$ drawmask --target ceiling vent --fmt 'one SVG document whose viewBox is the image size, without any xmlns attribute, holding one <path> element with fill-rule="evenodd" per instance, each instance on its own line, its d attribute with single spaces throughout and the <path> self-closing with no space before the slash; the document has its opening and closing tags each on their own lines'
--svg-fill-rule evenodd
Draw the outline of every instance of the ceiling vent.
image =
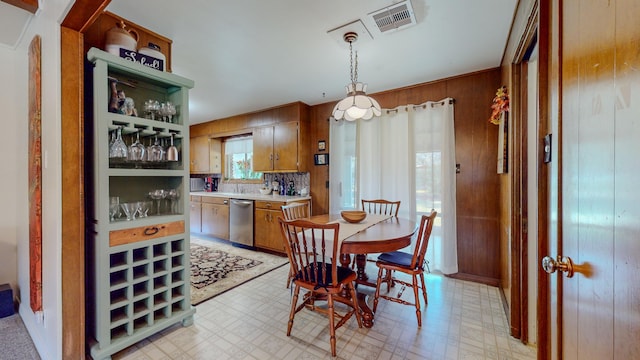
<svg viewBox="0 0 640 360">
<path fill-rule="evenodd" d="M 416 21 L 413 9 L 410 0 L 405 0 L 368 14 L 368 15 L 377 26 L 378 30 L 382 33 L 399 30 L 415 25 Z"/>
</svg>

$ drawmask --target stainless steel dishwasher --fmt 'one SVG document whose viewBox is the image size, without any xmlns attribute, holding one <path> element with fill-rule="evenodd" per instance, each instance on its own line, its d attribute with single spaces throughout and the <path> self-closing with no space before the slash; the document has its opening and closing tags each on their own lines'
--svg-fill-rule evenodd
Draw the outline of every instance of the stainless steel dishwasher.
<svg viewBox="0 0 640 360">
<path fill-rule="evenodd" d="M 230 220 L 229 238 L 233 246 L 250 248 L 254 248 L 254 233 L 253 235 L 254 225 L 253 217 L 254 211 L 254 203 L 252 200 L 236 199 L 231 199 L 230 204 Z"/>
</svg>

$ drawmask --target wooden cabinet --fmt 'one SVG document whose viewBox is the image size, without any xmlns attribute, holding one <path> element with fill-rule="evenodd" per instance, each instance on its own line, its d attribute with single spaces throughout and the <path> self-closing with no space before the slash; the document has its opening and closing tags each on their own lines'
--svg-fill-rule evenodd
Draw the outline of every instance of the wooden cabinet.
<svg viewBox="0 0 640 360">
<path fill-rule="evenodd" d="M 284 253 L 285 251 L 283 242 L 279 226 L 278 218 L 283 216 L 281 207 L 287 203 L 285 202 L 271 201 L 255 201 L 254 228 L 254 244 L 256 247 Z M 302 202 L 306 202 L 309 203 L 309 199 Z"/>
<path fill-rule="evenodd" d="M 210 173 L 219 174 L 222 172 L 222 143 L 220 139 L 212 138 L 209 141 L 209 145 L 210 153 L 209 151 L 210 163 Z"/>
<path fill-rule="evenodd" d="M 209 197 L 202 197 L 202 202 L 201 233 L 221 239 L 229 240 L 229 198 Z"/>
<path fill-rule="evenodd" d="M 98 360 L 111 358 L 113 354 L 177 323 L 187 326 L 192 323 L 195 310 L 191 305 L 190 292 L 190 239 L 185 224 L 189 220 L 187 215 L 189 178 L 187 167 L 189 156 L 188 90 L 193 87 L 193 81 L 166 72 L 158 71 L 93 48 L 87 54 L 88 60 L 92 62 L 93 88 L 88 102 L 93 104 L 92 135 L 88 139 L 93 148 L 91 159 L 87 159 L 87 165 L 91 170 L 86 181 L 92 185 L 88 195 L 92 207 L 87 209 L 87 248 L 90 255 L 87 264 L 88 291 L 87 331 L 91 357 Z M 172 123 L 109 112 L 112 78 L 118 79 L 117 87 L 140 106 L 148 99 L 174 103 L 183 109 Z M 173 139 L 178 152 L 177 161 L 150 161 L 134 160 L 126 156 L 125 150 L 110 152 L 111 140 L 117 143 L 131 144 L 138 136 L 143 144 L 157 138 Z M 166 194 L 173 194 L 169 201 L 162 200 Z M 173 189 L 169 193 L 161 189 Z"/>
<path fill-rule="evenodd" d="M 197 233 L 201 233 L 201 223 L 202 205 L 200 196 L 191 196 L 190 209 L 190 232 Z"/>
<path fill-rule="evenodd" d="M 253 135 L 254 156 L 253 167 L 254 171 L 267 172 L 285 172 L 298 171 L 298 149 L 299 143 L 298 139 L 299 127 L 299 122 L 290 122 L 255 129 Z"/>
<path fill-rule="evenodd" d="M 191 154 L 190 169 L 190 173 L 195 174 L 217 174 L 221 173 L 222 167 L 222 145 L 221 140 L 204 136 L 198 136 L 190 139 L 190 150 Z"/>
<path fill-rule="evenodd" d="M 254 245 L 257 247 L 284 253 L 285 251 L 280 232 L 278 220 L 277 219 L 282 216 L 281 206 L 286 202 L 255 201 L 254 228 Z"/>
<path fill-rule="evenodd" d="M 301 155 L 300 130 L 299 121 L 282 123 L 270 126 L 255 128 L 253 134 L 253 170 L 261 172 L 292 172 L 303 171 L 300 165 Z"/>
</svg>

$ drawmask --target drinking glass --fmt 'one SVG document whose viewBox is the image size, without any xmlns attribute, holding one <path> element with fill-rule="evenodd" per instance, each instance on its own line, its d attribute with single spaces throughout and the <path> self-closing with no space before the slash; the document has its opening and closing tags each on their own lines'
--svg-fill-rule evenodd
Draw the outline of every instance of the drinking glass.
<svg viewBox="0 0 640 360">
<path fill-rule="evenodd" d="M 141 144 L 139 138 L 140 129 L 136 134 L 136 138 L 135 142 L 130 145 L 129 148 L 129 160 L 134 161 L 140 161 L 145 160 L 146 152 L 146 150 L 143 144 Z"/>
<path fill-rule="evenodd" d="M 120 204 L 122 209 L 126 215 L 127 221 L 135 220 L 137 211 L 137 204 L 134 202 L 130 202 L 128 203 L 124 203 Z"/>
<path fill-rule="evenodd" d="M 156 114 L 160 108 L 160 103 L 156 100 L 149 99 L 144 102 L 144 105 L 145 117 L 152 120 L 156 120 L 155 119 Z"/>
<path fill-rule="evenodd" d="M 157 162 L 161 161 L 165 159 L 165 152 L 164 148 L 160 145 L 157 135 L 156 134 L 154 144 L 150 147 L 149 160 L 150 161 Z"/>
<path fill-rule="evenodd" d="M 176 114 L 176 108 L 174 104 L 170 102 L 167 102 L 166 104 L 167 118 L 167 122 L 171 123 L 173 122 L 172 119 Z"/>
<path fill-rule="evenodd" d="M 165 190 L 161 189 L 157 189 L 150 192 L 149 195 L 152 199 L 157 201 L 157 210 L 156 214 L 159 215 L 161 214 L 160 208 L 161 206 L 161 200 L 165 198 L 167 194 Z"/>
<path fill-rule="evenodd" d="M 178 150 L 174 145 L 174 133 L 171 133 L 170 144 L 166 151 L 166 157 L 167 161 L 178 161 Z"/>
<path fill-rule="evenodd" d="M 109 152 L 109 157 L 112 158 L 127 159 L 128 155 L 128 149 L 126 144 L 122 138 L 122 127 L 118 127 L 117 132 L 116 138 L 110 147 Z"/>
<path fill-rule="evenodd" d="M 177 190 L 175 189 L 169 189 L 171 190 L 167 190 L 167 193 L 166 198 L 170 200 L 170 212 L 173 214 L 177 214 L 179 213 L 178 208 L 178 202 L 179 194 Z"/>
<path fill-rule="evenodd" d="M 111 222 L 115 221 L 116 216 L 120 217 L 119 216 L 120 214 L 120 210 L 119 197 L 113 196 L 114 197 L 110 197 L 110 205 L 109 210 L 110 220 Z"/>
</svg>

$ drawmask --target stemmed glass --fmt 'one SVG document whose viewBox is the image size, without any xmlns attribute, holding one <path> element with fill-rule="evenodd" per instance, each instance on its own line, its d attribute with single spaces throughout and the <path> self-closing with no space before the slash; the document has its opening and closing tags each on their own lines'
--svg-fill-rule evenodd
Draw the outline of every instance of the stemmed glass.
<svg viewBox="0 0 640 360">
<path fill-rule="evenodd" d="M 167 122 L 171 123 L 173 122 L 172 119 L 175 114 L 176 116 L 176 109 L 175 105 L 170 102 L 167 102 L 166 104 L 167 118 Z"/>
<path fill-rule="evenodd" d="M 159 215 L 162 213 L 160 212 L 161 200 L 163 199 L 167 196 L 167 192 L 165 190 L 161 189 L 157 189 L 150 192 L 149 195 L 152 199 L 157 201 L 157 215 Z"/>
<path fill-rule="evenodd" d="M 166 196 L 170 201 L 171 213 L 173 214 L 177 214 L 178 212 L 178 204 L 177 199 L 179 198 L 179 194 L 176 189 L 169 189 L 171 190 L 167 190 L 167 194 Z"/>
<path fill-rule="evenodd" d="M 167 161 L 178 161 L 178 150 L 174 145 L 174 133 L 171 133 L 170 144 L 166 151 L 166 157 Z"/>
<path fill-rule="evenodd" d="M 128 159 L 128 149 L 126 144 L 122 138 L 122 127 L 118 127 L 116 137 L 109 149 L 109 158 L 115 158 Z"/>
<path fill-rule="evenodd" d="M 155 120 L 155 115 L 160 109 L 160 104 L 157 100 L 153 100 L 149 99 L 144 102 L 144 110 L 147 118 L 152 119 L 150 120 Z"/>
<path fill-rule="evenodd" d="M 156 134 L 154 144 L 150 147 L 149 160 L 154 162 L 158 162 L 164 160 L 165 156 L 165 152 L 164 149 L 160 144 L 157 136 Z"/>
<path fill-rule="evenodd" d="M 145 159 L 146 154 L 146 150 L 143 144 L 141 143 L 140 142 L 139 137 L 140 129 L 136 134 L 136 141 L 129 146 L 129 160 L 136 161 L 141 161 Z"/>
</svg>

